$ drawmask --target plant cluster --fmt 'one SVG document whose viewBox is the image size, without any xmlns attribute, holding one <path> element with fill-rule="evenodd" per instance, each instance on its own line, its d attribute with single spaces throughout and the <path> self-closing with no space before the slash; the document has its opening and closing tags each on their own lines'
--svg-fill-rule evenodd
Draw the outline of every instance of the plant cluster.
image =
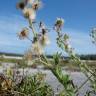
<svg viewBox="0 0 96 96">
<path fill-rule="evenodd" d="M 9 69 L 7 69 L 6 72 L 6 74 L 0 74 L 0 96 L 53 96 L 53 94 L 54 94 L 52 89 L 51 86 L 46 83 L 45 82 L 45 74 L 44 74 L 40 72 L 37 73 L 33 75 L 29 75 L 25 74 L 24 70 L 23 73 L 24 71 L 23 75 L 20 75 L 21 72 L 19 70 L 13 69 L 15 70 Z"/>
</svg>

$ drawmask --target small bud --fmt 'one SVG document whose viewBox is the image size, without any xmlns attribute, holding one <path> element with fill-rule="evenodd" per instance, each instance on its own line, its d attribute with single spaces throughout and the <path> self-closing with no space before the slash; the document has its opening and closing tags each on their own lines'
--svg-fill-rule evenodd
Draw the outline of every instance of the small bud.
<svg viewBox="0 0 96 96">
<path fill-rule="evenodd" d="M 64 20 L 61 18 L 57 18 L 56 22 L 54 28 L 55 26 L 55 30 L 58 32 L 62 30 L 61 29 L 64 23 Z"/>
</svg>

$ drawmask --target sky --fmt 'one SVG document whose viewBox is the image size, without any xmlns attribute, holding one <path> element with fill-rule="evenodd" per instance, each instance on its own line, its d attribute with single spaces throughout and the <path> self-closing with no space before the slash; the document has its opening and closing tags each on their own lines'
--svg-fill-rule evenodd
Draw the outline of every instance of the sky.
<svg viewBox="0 0 96 96">
<path fill-rule="evenodd" d="M 43 4 L 43 8 L 38 11 L 36 19 L 37 22 L 42 21 L 44 21 L 46 25 L 46 26 L 51 27 L 53 26 L 55 21 L 57 17 L 61 17 L 64 18 L 65 22 L 63 29 L 63 33 L 65 33 L 69 34 L 70 38 L 70 42 L 73 48 L 75 48 L 75 52 L 78 54 L 96 54 L 96 47 L 93 43 L 92 45 L 91 39 L 89 35 L 92 28 L 96 26 L 96 0 L 42 0 Z M 28 24 L 24 17 L 22 15 L 20 11 L 16 9 L 16 3 L 20 0 L 1 0 L 0 3 L 0 52 L 17 53 L 23 54 L 31 45 L 31 44 L 29 41 L 25 40 L 19 40 L 17 36 L 17 33 L 21 31 L 22 29 L 23 28 L 28 26 Z M 52 42 L 50 45 L 45 48 L 45 53 L 50 54 L 54 53 L 58 51 L 61 51 L 57 46 L 55 42 L 56 34 L 56 32 L 52 31 L 50 31 L 49 34 L 50 39 Z"/>
</svg>

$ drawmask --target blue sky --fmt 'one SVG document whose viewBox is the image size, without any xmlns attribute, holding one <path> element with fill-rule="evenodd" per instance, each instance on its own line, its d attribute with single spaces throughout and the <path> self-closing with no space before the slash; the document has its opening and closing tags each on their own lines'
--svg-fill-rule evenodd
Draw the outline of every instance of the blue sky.
<svg viewBox="0 0 96 96">
<path fill-rule="evenodd" d="M 71 39 L 70 41 L 73 47 L 77 53 L 82 54 L 95 54 L 96 52 L 96 46 L 91 43 L 91 40 L 89 35 L 91 28 L 96 26 L 96 0 L 43 0 L 43 8 L 37 12 L 37 21 L 43 20 L 46 24 L 49 27 L 53 25 L 57 17 L 61 17 L 64 18 L 65 22 L 63 30 L 64 33 L 68 33 L 69 34 Z M 24 53 L 27 49 L 31 45 L 29 41 L 26 40 L 22 41 L 17 38 L 17 32 L 21 31 L 22 28 L 27 26 L 27 22 L 23 17 L 21 13 L 21 12 L 16 9 L 16 2 L 20 1 L 18 0 L 1 0 L 0 5 L 0 51 L 3 52 L 22 53 Z M 55 39 L 56 32 L 52 32 L 51 31 L 49 35 L 51 40 L 53 43 L 44 51 L 48 54 L 53 53 L 58 50 L 61 51 L 60 49 L 56 48 Z"/>
</svg>

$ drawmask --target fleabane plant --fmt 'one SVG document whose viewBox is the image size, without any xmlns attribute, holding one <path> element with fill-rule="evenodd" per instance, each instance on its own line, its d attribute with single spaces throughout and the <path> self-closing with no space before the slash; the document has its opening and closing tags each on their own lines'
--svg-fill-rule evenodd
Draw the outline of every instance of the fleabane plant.
<svg viewBox="0 0 96 96">
<path fill-rule="evenodd" d="M 31 50 L 32 48 L 32 54 L 36 55 L 40 55 L 43 54 L 43 49 L 45 46 L 50 44 L 50 41 L 48 35 L 47 36 L 48 31 L 46 27 L 43 22 L 40 22 L 38 28 L 39 29 L 38 32 L 34 29 L 34 26 L 36 17 L 36 13 L 39 9 L 40 7 L 41 9 L 42 3 L 40 0 L 23 0 L 21 1 L 17 4 L 17 8 L 21 10 L 24 17 L 28 20 L 29 24 L 29 28 L 25 27 L 23 30 L 22 29 L 20 33 L 18 33 L 19 38 L 21 39 L 25 39 L 25 38 L 31 41 L 32 45 Z M 29 32 L 30 28 L 32 30 L 33 38 L 29 38 Z"/>
<path fill-rule="evenodd" d="M 26 39 L 30 41 L 31 42 L 31 46 L 30 53 L 33 54 L 29 56 L 34 56 L 38 57 L 38 61 L 43 64 L 43 65 L 48 67 L 49 69 L 54 75 L 63 86 L 64 89 L 63 92 L 60 93 L 59 96 L 76 96 L 78 94 L 78 90 L 81 89 L 84 84 L 89 80 L 93 83 L 96 82 L 90 77 L 93 77 L 94 79 L 95 74 L 86 64 L 82 63 L 80 59 L 75 53 L 73 49 L 70 44 L 69 39 L 70 39 L 69 35 L 65 34 L 62 34 L 62 28 L 64 24 L 64 19 L 62 18 L 57 18 L 54 24 L 52 32 L 54 30 L 55 30 L 57 34 L 56 41 L 57 44 L 59 48 L 60 48 L 68 54 L 71 59 L 72 60 L 76 63 L 82 72 L 87 76 L 88 80 L 78 88 L 77 88 L 73 82 L 73 81 L 70 76 L 71 75 L 63 74 L 62 69 L 61 65 L 60 67 L 60 62 L 62 55 L 60 53 L 56 52 L 56 54 L 54 54 L 52 59 L 53 59 L 54 62 L 53 63 L 48 59 L 44 53 L 44 48 L 48 45 L 50 44 L 50 40 L 48 36 L 48 33 L 49 31 L 45 24 L 41 21 L 39 23 L 37 27 L 36 22 L 36 14 L 38 10 L 42 7 L 42 2 L 39 0 L 21 0 L 19 1 L 21 2 L 17 3 L 17 7 L 22 13 L 25 19 L 29 22 L 29 26 L 22 29 L 20 33 L 18 33 L 18 36 L 21 40 Z M 33 34 L 32 36 L 34 37 L 30 38 L 29 33 L 29 32 Z M 90 73 L 91 75 L 88 74 Z"/>
</svg>

